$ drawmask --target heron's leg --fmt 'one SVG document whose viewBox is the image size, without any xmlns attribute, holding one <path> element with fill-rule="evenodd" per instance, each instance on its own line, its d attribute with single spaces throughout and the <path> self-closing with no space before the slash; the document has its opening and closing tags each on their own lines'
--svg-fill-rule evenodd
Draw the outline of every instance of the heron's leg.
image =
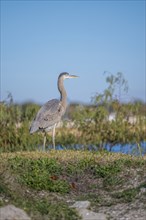
<svg viewBox="0 0 146 220">
<path fill-rule="evenodd" d="M 55 151 L 55 133 L 56 123 L 53 128 L 52 137 L 53 147 Z"/>
<path fill-rule="evenodd" d="M 46 139 L 46 132 L 44 132 L 44 136 L 43 147 L 43 151 L 45 151 Z"/>
</svg>

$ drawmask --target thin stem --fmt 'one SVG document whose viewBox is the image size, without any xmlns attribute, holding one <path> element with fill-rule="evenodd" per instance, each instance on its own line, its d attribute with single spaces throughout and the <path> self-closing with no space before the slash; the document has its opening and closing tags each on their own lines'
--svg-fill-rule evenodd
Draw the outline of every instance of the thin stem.
<svg viewBox="0 0 146 220">
<path fill-rule="evenodd" d="M 137 145 L 139 152 L 141 158 L 142 156 L 142 151 L 141 147 L 139 143 L 137 143 Z"/>
</svg>

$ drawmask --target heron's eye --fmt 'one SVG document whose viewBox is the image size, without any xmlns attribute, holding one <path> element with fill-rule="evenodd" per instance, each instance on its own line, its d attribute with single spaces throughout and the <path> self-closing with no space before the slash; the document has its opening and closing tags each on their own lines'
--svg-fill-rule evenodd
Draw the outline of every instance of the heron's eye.
<svg viewBox="0 0 146 220">
<path fill-rule="evenodd" d="M 65 75 L 64 73 L 64 79 L 68 78 L 69 76 L 70 75 L 66 73 Z"/>
</svg>

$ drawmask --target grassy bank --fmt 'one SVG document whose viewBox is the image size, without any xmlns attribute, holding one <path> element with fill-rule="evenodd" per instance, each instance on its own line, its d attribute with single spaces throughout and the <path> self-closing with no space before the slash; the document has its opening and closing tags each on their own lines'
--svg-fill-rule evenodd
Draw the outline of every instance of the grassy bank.
<svg viewBox="0 0 146 220">
<path fill-rule="evenodd" d="M 87 200 L 91 201 L 91 209 L 97 212 L 103 207 L 111 207 L 116 204 L 130 204 L 136 201 L 139 201 L 146 204 L 146 195 L 145 191 L 141 194 L 142 189 L 146 189 L 146 157 L 136 157 L 128 155 L 110 153 L 106 152 L 95 153 L 87 151 L 73 151 L 69 150 L 57 151 L 52 150 L 47 153 L 39 152 L 25 152 L 5 153 L 1 153 L 0 166 L 1 181 L 0 186 L 0 195 L 1 199 L 0 204 L 2 206 L 6 204 L 13 204 L 24 209 L 31 217 L 33 219 L 55 219 L 70 220 L 79 219 L 79 217 L 74 209 L 71 209 L 69 206 L 78 200 Z"/>
</svg>

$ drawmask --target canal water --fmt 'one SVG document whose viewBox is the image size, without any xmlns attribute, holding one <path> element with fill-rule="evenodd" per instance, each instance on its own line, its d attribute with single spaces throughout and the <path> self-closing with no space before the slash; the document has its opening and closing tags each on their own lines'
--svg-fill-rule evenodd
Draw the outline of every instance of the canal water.
<svg viewBox="0 0 146 220">
<path fill-rule="evenodd" d="M 134 144 L 124 144 L 126 145 L 117 144 L 113 146 L 112 147 L 110 150 L 110 143 L 109 145 L 107 144 L 104 149 L 108 151 L 114 152 L 117 153 L 122 153 L 134 155 L 138 156 L 139 155 L 146 155 L 146 141 L 143 142 L 142 141 L 140 145 Z M 79 150 L 84 149 L 84 150 L 86 149 L 92 151 L 92 150 L 97 151 L 98 151 L 98 147 L 94 145 L 84 146 L 85 145 L 75 144 L 77 145 L 61 146 L 56 146 L 57 151 L 58 150 L 71 149 Z M 49 149 L 52 147 L 48 147 Z"/>
</svg>

